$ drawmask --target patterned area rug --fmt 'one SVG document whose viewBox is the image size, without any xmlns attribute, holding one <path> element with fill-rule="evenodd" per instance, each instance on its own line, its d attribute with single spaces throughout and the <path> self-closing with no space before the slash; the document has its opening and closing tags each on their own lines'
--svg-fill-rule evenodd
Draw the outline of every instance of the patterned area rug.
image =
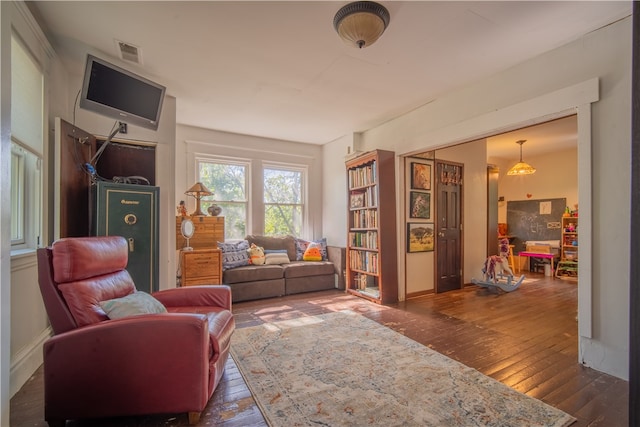
<svg viewBox="0 0 640 427">
<path fill-rule="evenodd" d="M 333 313 L 237 329 L 232 339 L 231 353 L 270 426 L 493 426 L 497 427 L 552 426 L 567 426 L 576 421 L 573 417 L 542 402 L 511 389 L 505 385 L 422 345 L 390 329 L 351 311 Z"/>
</svg>

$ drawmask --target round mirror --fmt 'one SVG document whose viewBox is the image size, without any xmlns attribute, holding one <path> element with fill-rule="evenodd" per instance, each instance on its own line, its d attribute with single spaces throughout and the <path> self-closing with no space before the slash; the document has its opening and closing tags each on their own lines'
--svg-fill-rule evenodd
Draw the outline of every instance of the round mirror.
<svg viewBox="0 0 640 427">
<path fill-rule="evenodd" d="M 181 232 L 184 238 L 189 239 L 193 236 L 194 230 L 194 226 L 193 222 L 189 219 L 185 219 L 182 221 L 181 228 Z"/>
<path fill-rule="evenodd" d="M 186 246 L 182 249 L 185 250 L 189 250 L 193 249 L 189 246 L 189 239 L 193 236 L 194 232 L 195 231 L 193 222 L 189 219 L 183 219 L 182 223 L 181 224 L 181 233 L 186 240 Z"/>
</svg>

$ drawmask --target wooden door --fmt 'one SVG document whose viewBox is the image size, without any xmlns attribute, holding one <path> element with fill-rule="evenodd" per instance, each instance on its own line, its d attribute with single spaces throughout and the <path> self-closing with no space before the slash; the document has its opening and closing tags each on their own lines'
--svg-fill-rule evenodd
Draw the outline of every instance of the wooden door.
<svg viewBox="0 0 640 427">
<path fill-rule="evenodd" d="M 437 233 L 436 258 L 436 292 L 439 293 L 462 288 L 463 283 L 462 278 L 462 198 L 463 169 L 462 164 L 436 161 L 436 227 Z"/>
<path fill-rule="evenodd" d="M 91 232 L 92 201 L 91 196 L 91 177 L 85 166 L 90 160 L 96 150 L 96 138 L 87 132 L 57 117 L 56 122 L 56 157 L 59 163 L 59 168 L 55 171 L 57 184 L 55 190 L 56 204 L 59 208 L 59 215 L 57 223 L 54 228 L 55 232 L 54 239 L 66 237 L 76 237 L 89 236 Z"/>
</svg>

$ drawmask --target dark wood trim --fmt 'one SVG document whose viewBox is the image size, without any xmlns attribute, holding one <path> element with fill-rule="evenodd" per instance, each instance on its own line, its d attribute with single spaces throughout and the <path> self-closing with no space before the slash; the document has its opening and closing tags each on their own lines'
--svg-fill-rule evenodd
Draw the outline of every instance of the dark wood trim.
<svg viewBox="0 0 640 427">
<path fill-rule="evenodd" d="M 632 44 L 633 48 L 632 69 L 632 169 L 631 192 L 631 215 L 630 274 L 630 351 L 629 358 L 630 362 L 629 369 L 629 426 L 635 426 L 640 425 L 640 403 L 638 399 L 640 395 L 640 290 L 640 263 L 633 261 L 640 259 L 640 2 L 633 1 L 633 35 Z"/>
</svg>

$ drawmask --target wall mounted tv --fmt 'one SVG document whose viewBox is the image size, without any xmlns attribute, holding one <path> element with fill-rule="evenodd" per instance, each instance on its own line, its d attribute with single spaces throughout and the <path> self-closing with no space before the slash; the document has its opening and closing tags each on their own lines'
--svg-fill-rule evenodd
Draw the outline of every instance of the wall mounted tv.
<svg viewBox="0 0 640 427">
<path fill-rule="evenodd" d="M 145 78 L 91 55 L 88 55 L 85 70 L 83 84 L 80 97 L 80 107 L 126 123 L 157 130 L 166 88 Z"/>
</svg>

